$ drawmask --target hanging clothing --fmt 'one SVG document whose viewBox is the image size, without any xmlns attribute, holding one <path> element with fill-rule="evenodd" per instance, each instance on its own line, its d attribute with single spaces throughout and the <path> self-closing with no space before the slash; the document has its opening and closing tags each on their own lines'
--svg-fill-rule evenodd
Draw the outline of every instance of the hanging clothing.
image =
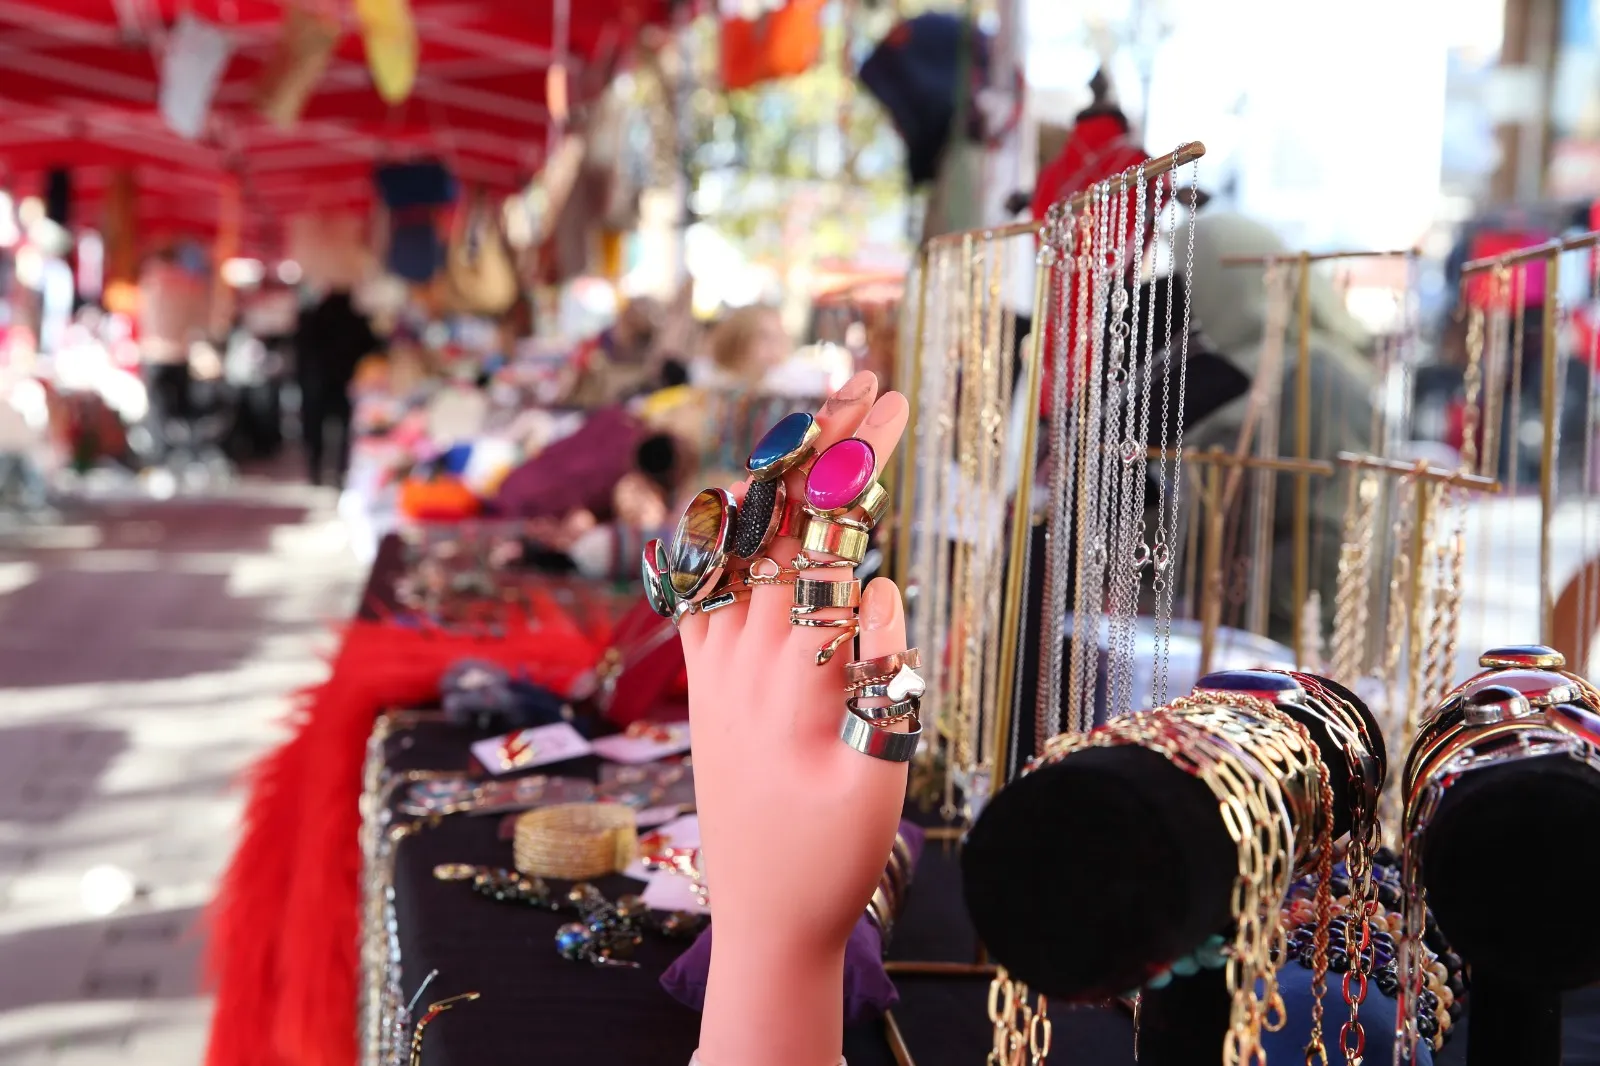
<svg viewBox="0 0 1600 1066">
<path fill-rule="evenodd" d="M 1093 109 L 1079 115 L 1060 154 L 1042 169 L 1033 194 L 1032 213 L 1034 218 L 1043 222 L 1052 206 L 1151 158 L 1131 138 L 1127 121 L 1116 109 Z M 1050 299 L 1051 306 L 1071 308 L 1066 322 L 1047 324 L 1046 343 L 1056 345 L 1058 330 L 1065 329 L 1069 365 L 1075 351 L 1076 339 L 1073 332 L 1081 283 L 1075 274 L 1069 283 L 1057 270 Z M 1147 221 L 1145 234 L 1134 233 L 1138 205 L 1131 189 L 1121 207 L 1125 223 L 1121 241 L 1130 247 L 1129 257 L 1135 257 L 1145 249 L 1154 220 Z M 1048 362 L 1041 393 L 1041 415 L 1048 418 L 1052 405 L 1051 373 Z M 1074 386 L 1069 378 L 1067 393 L 1071 394 Z M 1075 373 L 1088 368 L 1074 368 Z M 1118 210 L 1114 202 L 1109 209 Z"/>
<path fill-rule="evenodd" d="M 1208 347 L 1252 382 L 1259 373 L 1269 310 L 1264 267 L 1222 266 L 1224 257 L 1288 255 L 1288 250 L 1272 229 L 1235 214 L 1203 214 L 1196 220 L 1191 314 Z M 1378 382 L 1368 331 L 1348 312 L 1330 280 L 1314 271 L 1311 278 L 1309 347 L 1313 394 L 1310 459 L 1333 460 L 1339 451 L 1370 452 L 1374 395 Z M 1304 606 L 1293 602 L 1293 515 L 1297 476 L 1279 474 L 1272 523 L 1273 548 L 1268 636 L 1282 640 L 1292 632 L 1294 614 Z M 1312 485 L 1310 508 L 1312 555 L 1311 589 L 1320 592 L 1326 619 L 1330 620 L 1336 592 L 1345 495 L 1324 481 Z M 1293 455 L 1298 425 L 1296 390 L 1298 331 L 1291 298 L 1284 347 L 1278 415 L 1280 453 Z M 1245 395 L 1232 400 L 1185 429 L 1184 446 L 1202 449 L 1216 445 L 1233 451 L 1243 427 L 1249 398 Z"/>
</svg>

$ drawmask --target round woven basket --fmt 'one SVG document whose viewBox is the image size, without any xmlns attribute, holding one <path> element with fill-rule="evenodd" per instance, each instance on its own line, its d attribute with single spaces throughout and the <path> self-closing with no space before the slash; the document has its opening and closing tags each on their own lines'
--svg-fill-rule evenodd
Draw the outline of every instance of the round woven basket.
<svg viewBox="0 0 1600 1066">
<path fill-rule="evenodd" d="M 514 863 L 518 871 L 529 875 L 566 880 L 584 880 L 620 871 L 633 861 L 637 853 L 637 833 L 634 810 L 626 805 L 605 803 L 573 803 L 532 810 L 517 817 L 514 835 Z"/>
</svg>

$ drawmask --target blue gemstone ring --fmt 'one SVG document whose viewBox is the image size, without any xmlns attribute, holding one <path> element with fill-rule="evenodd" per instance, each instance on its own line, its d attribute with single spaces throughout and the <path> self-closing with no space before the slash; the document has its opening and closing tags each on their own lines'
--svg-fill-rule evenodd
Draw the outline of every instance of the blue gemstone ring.
<svg viewBox="0 0 1600 1066">
<path fill-rule="evenodd" d="M 769 429 L 757 443 L 748 457 L 746 469 L 755 481 L 767 481 L 776 479 L 810 460 L 815 452 L 815 442 L 820 433 L 820 428 L 811 414 L 797 411 L 781 419 Z"/>
</svg>

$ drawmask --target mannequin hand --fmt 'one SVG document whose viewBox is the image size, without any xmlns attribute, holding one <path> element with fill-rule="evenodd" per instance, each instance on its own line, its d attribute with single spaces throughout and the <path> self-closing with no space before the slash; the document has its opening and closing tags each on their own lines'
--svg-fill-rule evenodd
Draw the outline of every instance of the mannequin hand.
<svg viewBox="0 0 1600 1066">
<path fill-rule="evenodd" d="M 699 1058 L 707 1066 L 835 1066 L 842 1042 L 843 959 L 845 943 L 873 893 L 893 845 L 906 787 L 907 765 L 875 759 L 848 748 L 838 737 L 845 708 L 843 665 L 851 657 L 848 643 L 824 666 L 815 665 L 816 651 L 835 631 L 790 625 L 791 584 L 757 586 L 748 603 L 686 618 L 681 626 L 689 677 L 697 800 L 715 933 Z M 856 435 L 873 445 L 881 473 L 907 424 L 908 405 L 897 392 L 876 399 L 875 376 L 862 372 L 835 394 L 818 414 L 818 453 L 837 440 Z M 868 658 L 906 650 L 905 619 L 897 588 L 885 578 L 867 587 L 861 598 L 861 656 Z M 800 542 L 790 539 L 769 545 L 766 555 L 787 567 L 800 552 Z M 799 499 L 805 478 L 798 470 L 787 475 L 789 499 Z M 807 576 L 849 580 L 849 569 L 823 569 Z M 848 617 L 842 609 L 813 617 Z"/>
</svg>

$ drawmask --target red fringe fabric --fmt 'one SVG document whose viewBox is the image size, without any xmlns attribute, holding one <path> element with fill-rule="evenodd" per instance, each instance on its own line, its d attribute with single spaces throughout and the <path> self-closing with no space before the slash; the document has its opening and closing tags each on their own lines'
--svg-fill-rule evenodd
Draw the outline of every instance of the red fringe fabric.
<svg viewBox="0 0 1600 1066">
<path fill-rule="evenodd" d="M 470 657 L 524 670 L 532 681 L 562 690 L 595 663 L 600 650 L 573 627 L 508 624 L 508 635 L 491 640 L 370 622 L 355 622 L 347 630 L 327 681 L 298 694 L 291 719 L 292 737 L 253 769 L 241 840 L 209 915 L 208 976 L 217 993 L 206 1066 L 349 1066 L 356 1061 L 356 1018 L 360 890 L 359 807 L 366 742 L 377 715 L 391 708 L 423 705 L 437 698 L 439 678 L 453 662 Z"/>
</svg>

